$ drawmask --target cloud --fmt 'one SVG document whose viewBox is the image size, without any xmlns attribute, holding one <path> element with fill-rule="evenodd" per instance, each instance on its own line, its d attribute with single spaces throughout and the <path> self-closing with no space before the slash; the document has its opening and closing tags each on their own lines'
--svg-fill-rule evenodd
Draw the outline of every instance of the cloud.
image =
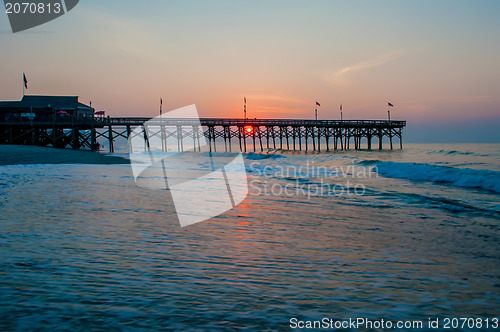
<svg viewBox="0 0 500 332">
<path fill-rule="evenodd" d="M 120 60 L 127 57 L 135 60 L 139 59 L 143 61 L 160 61 L 165 55 L 158 43 L 153 41 L 153 31 L 149 22 L 143 18 L 137 17 L 121 17 L 100 11 L 90 10 L 84 8 L 78 9 L 77 13 L 82 22 L 88 22 L 88 17 L 92 17 L 92 26 L 86 27 L 85 36 L 91 36 L 94 48 L 98 48 L 102 50 L 106 53 L 119 54 Z"/>
<path fill-rule="evenodd" d="M 493 96 L 481 95 L 475 95 L 477 96 L 471 95 L 456 95 L 454 96 L 445 96 L 437 97 L 433 99 L 431 99 L 431 101 L 442 102 L 448 102 L 467 103 L 472 103 L 485 102 L 493 100 Z"/>
<path fill-rule="evenodd" d="M 493 96 L 483 95 L 443 95 L 445 96 L 440 96 L 421 98 L 412 100 L 408 100 L 400 102 L 401 104 L 412 105 L 421 104 L 430 105 L 440 103 L 461 103 L 459 104 L 468 103 L 474 103 L 489 102 L 494 100 Z"/>
<path fill-rule="evenodd" d="M 280 102 L 284 102 L 292 104 L 304 104 L 308 102 L 306 100 L 294 97 L 285 96 L 271 95 L 247 95 L 246 97 L 248 101 L 253 100 L 263 101 L 263 100 L 267 101 Z"/>
<path fill-rule="evenodd" d="M 326 79 L 330 82 L 339 85 L 349 85 L 353 82 L 348 78 L 352 73 L 360 71 L 371 68 L 377 67 L 388 63 L 394 60 L 402 55 L 402 51 L 393 51 L 365 61 L 360 62 L 344 67 L 339 70 L 330 70 L 327 75 Z"/>
<path fill-rule="evenodd" d="M 269 95 L 265 94 L 253 95 L 246 95 L 246 97 L 250 113 L 258 116 L 271 117 L 301 117 L 307 104 L 311 104 L 311 102 L 304 99 L 292 96 L 278 95 Z M 249 117 L 253 117 L 250 114 Z"/>
</svg>

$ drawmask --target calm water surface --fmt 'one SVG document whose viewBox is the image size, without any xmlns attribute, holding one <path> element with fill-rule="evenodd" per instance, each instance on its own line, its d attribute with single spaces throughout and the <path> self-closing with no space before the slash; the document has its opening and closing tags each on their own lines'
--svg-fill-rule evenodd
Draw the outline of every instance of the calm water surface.
<svg viewBox="0 0 500 332">
<path fill-rule="evenodd" d="M 251 193 L 238 207 L 206 222 L 183 228 L 179 227 L 169 192 L 165 190 L 149 190 L 135 186 L 129 165 L 17 165 L 0 167 L 0 330 L 232 330 L 288 330 L 290 318 L 313 320 L 325 317 L 340 319 L 363 317 L 375 319 L 411 319 L 426 320 L 430 317 L 498 317 L 500 298 L 500 145 L 409 145 L 402 151 L 366 151 L 324 154 L 277 153 L 270 156 L 247 154 L 246 161 Z M 297 176 L 277 176 L 278 168 L 305 165 L 310 162 L 327 167 L 377 167 L 379 176 L 352 180 L 365 186 L 364 195 L 265 195 L 257 189 L 266 185 L 285 186 L 297 183 Z M 346 184 L 346 178 L 313 176 L 299 181 L 315 188 L 335 183 Z"/>
</svg>

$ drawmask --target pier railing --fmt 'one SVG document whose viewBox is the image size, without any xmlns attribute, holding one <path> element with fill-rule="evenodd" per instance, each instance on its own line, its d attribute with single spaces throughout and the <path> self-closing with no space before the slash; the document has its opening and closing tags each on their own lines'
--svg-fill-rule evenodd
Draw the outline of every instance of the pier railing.
<svg viewBox="0 0 500 332">
<path fill-rule="evenodd" d="M 297 119 L 246 119 L 224 118 L 202 118 L 198 119 L 186 118 L 168 118 L 132 117 L 112 117 L 96 118 L 74 117 L 59 117 L 55 119 L 34 119 L 32 120 L 24 118 L 16 119 L 9 119 L 9 121 L 0 121 L 0 125 L 15 125 L 19 124 L 24 125 L 51 125 L 55 124 L 60 125 L 93 125 L 97 127 L 110 125 L 117 126 L 124 126 L 128 125 L 135 126 L 139 126 L 148 121 L 155 124 L 174 125 L 183 125 L 187 126 L 199 123 L 203 126 L 303 126 L 347 126 L 351 127 L 368 126 L 383 126 L 402 127 L 406 126 L 406 121 L 380 120 L 319 120 Z"/>
<path fill-rule="evenodd" d="M 263 151 L 265 146 L 269 149 L 298 150 L 308 149 L 311 144 L 314 151 L 320 151 L 322 144 L 326 144 L 326 150 L 330 150 L 330 143 L 333 143 L 333 149 L 348 150 L 353 142 L 355 149 L 361 149 L 362 139 L 366 142 L 367 149 L 372 149 L 372 138 L 378 139 L 379 149 L 382 149 L 383 138 L 388 138 L 392 150 L 394 137 L 398 138 L 402 149 L 402 131 L 407 121 L 375 120 L 319 120 L 297 119 L 258 119 L 228 118 L 203 118 L 197 119 L 187 118 L 113 117 L 92 118 L 55 116 L 51 118 L 39 119 L 18 118 L 0 121 L 0 144 L 26 144 L 61 147 L 81 148 L 95 150 L 99 148 L 99 139 L 107 140 L 110 153 L 114 151 L 114 141 L 118 138 L 128 139 L 132 135 L 141 136 L 146 141 L 151 138 L 165 140 L 165 146 L 168 139 L 192 139 L 197 141 L 199 149 L 200 136 L 205 136 L 211 150 L 217 151 L 217 143 L 223 141 L 225 150 L 231 149 L 231 140 L 237 138 L 241 151 L 247 152 L 247 138 L 253 143 L 253 151 Z M 143 128 L 138 131 L 133 128 Z"/>
<path fill-rule="evenodd" d="M 302 126 L 330 127 L 341 126 L 351 127 L 370 126 L 381 126 L 402 127 L 406 126 L 406 121 L 374 120 L 318 120 L 296 119 L 246 119 L 224 118 L 200 118 L 199 120 L 190 118 L 164 118 L 126 117 L 114 117 L 108 118 L 96 119 L 96 123 L 101 123 L 105 125 L 123 126 L 124 125 L 138 126 L 148 121 L 152 124 L 177 125 L 183 125 L 187 126 L 199 123 L 203 126 L 289 126 L 293 126 L 297 127 Z"/>
</svg>

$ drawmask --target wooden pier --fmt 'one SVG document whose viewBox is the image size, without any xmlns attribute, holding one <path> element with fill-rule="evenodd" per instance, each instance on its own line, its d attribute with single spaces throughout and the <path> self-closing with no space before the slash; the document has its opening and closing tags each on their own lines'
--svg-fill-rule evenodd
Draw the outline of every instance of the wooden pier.
<svg viewBox="0 0 500 332">
<path fill-rule="evenodd" d="M 171 119 L 118 117 L 94 118 L 61 117 L 45 121 L 23 119 L 0 123 L 0 144 L 19 144 L 49 146 L 65 148 L 97 150 L 99 146 L 98 142 L 103 139 L 107 140 L 109 151 L 114 152 L 115 140 L 122 138 L 127 139 L 141 134 L 147 148 L 149 140 L 159 139 L 166 144 L 168 138 L 175 138 L 178 143 L 176 149 L 184 152 L 184 141 L 189 140 L 192 150 L 201 151 L 200 136 L 204 136 L 208 143 L 210 151 L 231 151 L 233 143 L 238 143 L 240 152 L 261 151 L 272 149 L 304 151 L 323 151 L 357 149 L 372 149 L 373 139 L 378 143 L 378 149 L 382 149 L 384 139 L 388 140 L 390 149 L 393 149 L 393 139 L 397 139 L 402 149 L 402 131 L 407 121 L 373 120 L 306 120 L 284 119 L 240 119 L 218 118 L 184 119 Z M 143 129 L 137 131 L 137 126 Z"/>
</svg>

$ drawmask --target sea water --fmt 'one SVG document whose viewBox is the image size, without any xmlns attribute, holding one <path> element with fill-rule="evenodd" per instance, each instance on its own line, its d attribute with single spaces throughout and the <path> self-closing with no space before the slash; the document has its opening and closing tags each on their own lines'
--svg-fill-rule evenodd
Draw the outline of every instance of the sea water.
<svg viewBox="0 0 500 332">
<path fill-rule="evenodd" d="M 402 150 L 325 152 L 315 153 L 277 151 L 244 154 L 249 192 L 247 198 L 235 208 L 199 224 L 180 228 L 168 189 L 153 190 L 136 186 L 130 165 L 0 165 L 0 330 L 233 330 L 288 330 L 292 319 L 310 321 L 323 319 L 422 320 L 451 317 L 495 318 L 499 316 L 500 290 L 500 145 L 408 145 Z M 192 193 L 202 201 L 210 192 Z"/>
</svg>

